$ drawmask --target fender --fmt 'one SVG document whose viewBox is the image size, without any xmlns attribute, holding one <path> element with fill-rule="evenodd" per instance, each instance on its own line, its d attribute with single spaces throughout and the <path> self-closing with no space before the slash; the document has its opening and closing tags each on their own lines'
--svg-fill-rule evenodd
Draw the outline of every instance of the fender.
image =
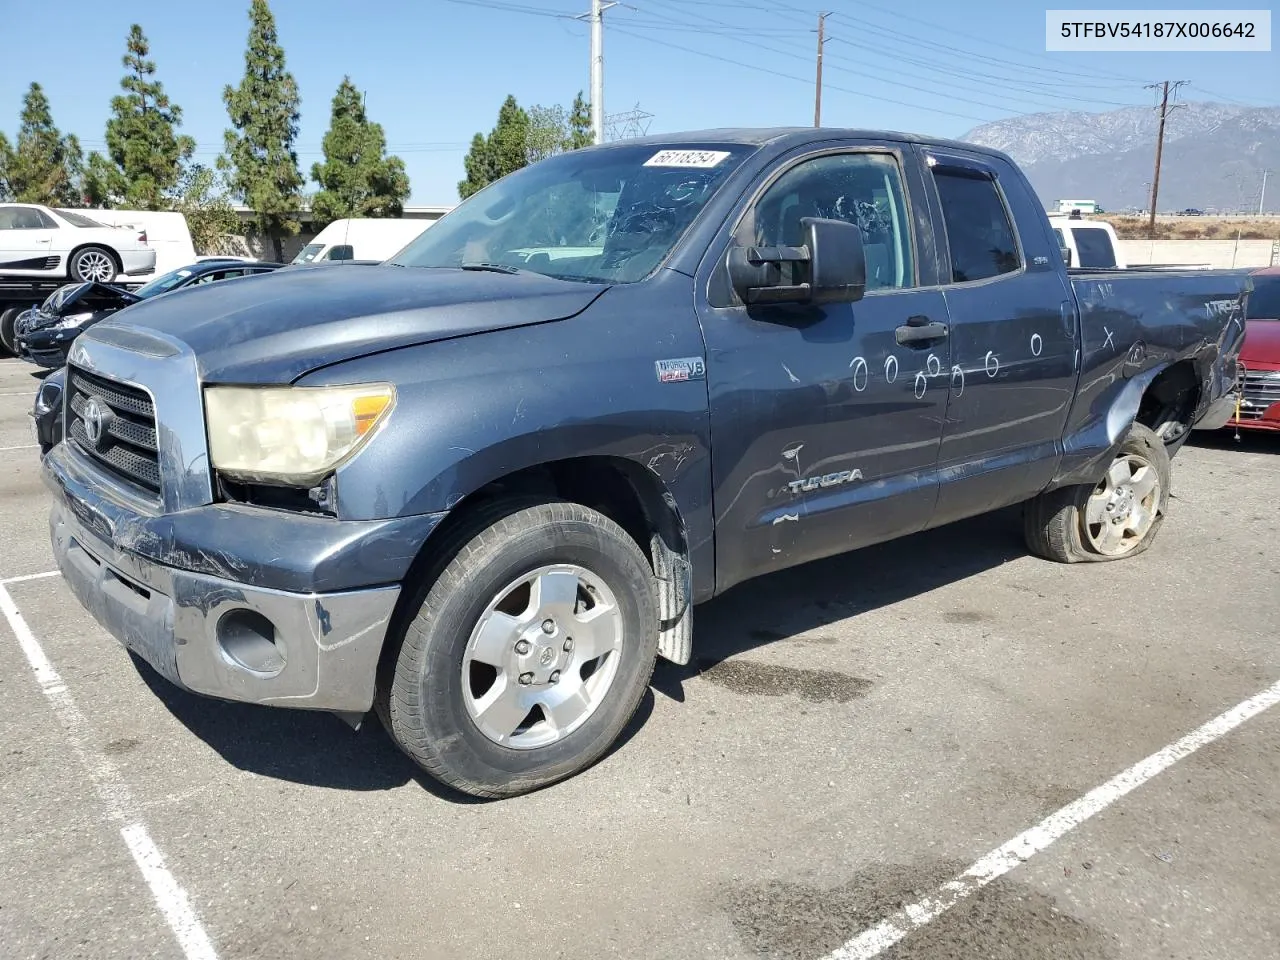
<svg viewBox="0 0 1280 960">
<path fill-rule="evenodd" d="M 1113 383 L 1101 392 L 1083 426 L 1064 437 L 1064 449 L 1059 469 L 1046 489 L 1054 489 L 1064 486 L 1097 482 L 1114 459 L 1117 451 L 1137 415 L 1144 394 L 1154 380 L 1173 364 L 1165 360 L 1126 379 L 1117 371 L 1109 375 L 1113 377 Z"/>
<path fill-rule="evenodd" d="M 630 465 L 628 473 L 652 479 L 651 501 L 665 501 L 683 529 L 689 557 L 659 555 L 660 594 L 672 599 L 664 608 L 664 620 L 681 619 L 688 599 L 701 600 L 714 591 L 714 551 L 708 399 L 703 376 L 665 381 L 657 364 L 664 359 L 699 358 L 705 363 L 701 333 L 692 310 L 691 279 L 669 272 L 644 284 L 616 287 L 577 317 L 530 327 L 514 327 L 384 352 L 327 367 L 301 379 L 303 385 L 381 381 L 396 383 L 396 406 L 377 434 L 358 455 L 337 470 L 338 518 L 351 520 L 444 513 L 481 488 L 519 471 L 567 460 L 597 456 Z M 638 323 L 636 317 L 662 317 L 660 328 Z M 672 654 L 679 656 L 686 641 L 672 636 Z"/>
</svg>

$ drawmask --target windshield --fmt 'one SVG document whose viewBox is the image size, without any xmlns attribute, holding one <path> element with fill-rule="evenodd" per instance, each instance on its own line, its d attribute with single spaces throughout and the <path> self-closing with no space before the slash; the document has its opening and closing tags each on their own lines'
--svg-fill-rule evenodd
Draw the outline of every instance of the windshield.
<svg viewBox="0 0 1280 960">
<path fill-rule="evenodd" d="M 304 246 L 290 263 L 296 264 L 309 263 L 314 261 L 325 248 L 325 244 L 312 243 Z"/>
<path fill-rule="evenodd" d="M 1253 276 L 1254 289 L 1248 298 L 1246 312 L 1247 319 L 1280 319 L 1280 277 L 1267 277 Z"/>
<path fill-rule="evenodd" d="M 671 147 L 631 145 L 564 153 L 516 171 L 467 199 L 387 262 L 408 267 L 499 268 L 530 271 L 568 280 L 627 283 L 643 279 L 662 263 L 730 173 L 756 148 L 737 143 Z"/>
<path fill-rule="evenodd" d="M 69 210 L 58 208 L 57 213 L 69 223 L 76 227 L 97 228 L 102 228 L 104 225 L 87 217 Z"/>
<path fill-rule="evenodd" d="M 188 268 L 181 268 L 159 276 L 134 291 L 135 295 L 144 298 L 154 296 L 175 288 L 192 275 L 193 271 Z"/>
</svg>

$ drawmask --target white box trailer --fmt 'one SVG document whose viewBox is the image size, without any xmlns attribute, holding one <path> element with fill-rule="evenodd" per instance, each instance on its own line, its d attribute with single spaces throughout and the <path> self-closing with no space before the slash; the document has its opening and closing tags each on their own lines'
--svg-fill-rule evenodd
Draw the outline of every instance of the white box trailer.
<svg viewBox="0 0 1280 960">
<path fill-rule="evenodd" d="M 188 225 L 182 213 L 169 211 L 142 211 L 94 208 L 83 211 L 85 215 L 103 224 L 132 228 L 145 235 L 145 243 L 156 251 L 156 263 L 154 273 L 150 276 L 159 276 L 178 268 L 189 265 L 197 259 Z"/>
</svg>

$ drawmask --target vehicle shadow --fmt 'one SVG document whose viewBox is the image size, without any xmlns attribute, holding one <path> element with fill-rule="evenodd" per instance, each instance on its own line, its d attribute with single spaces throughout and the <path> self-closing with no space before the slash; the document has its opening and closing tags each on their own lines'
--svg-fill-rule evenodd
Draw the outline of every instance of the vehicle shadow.
<svg viewBox="0 0 1280 960">
<path fill-rule="evenodd" d="M 422 788 L 442 799 L 459 804 L 486 803 L 491 801 L 461 793 L 424 774 L 395 744 L 371 711 L 357 732 L 332 714 L 214 700 L 186 692 L 164 678 L 142 659 L 130 653 L 133 664 L 145 684 L 179 721 L 229 763 L 244 771 L 291 782 L 354 791 L 390 790 L 415 780 Z M 634 717 L 604 757 L 625 746 L 643 726 L 655 706 L 652 691 L 647 691 Z"/>
<path fill-rule="evenodd" d="M 1206 449 L 1239 452 L 1270 454 L 1280 454 L 1280 432 L 1245 429 L 1240 429 L 1238 440 L 1232 427 L 1219 430 L 1194 431 L 1186 445 Z"/>
<path fill-rule="evenodd" d="M 1018 506 L 831 558 L 817 561 L 744 583 L 694 610 L 694 660 L 685 667 L 660 660 L 653 681 L 654 689 L 679 702 L 684 701 L 683 682 L 738 654 L 967 579 L 1012 560 L 1027 556 Z"/>
<path fill-rule="evenodd" d="M 696 609 L 695 660 L 685 667 L 660 660 L 638 711 L 604 757 L 624 748 L 646 723 L 654 708 L 654 690 L 680 703 L 684 700 L 683 681 L 743 652 L 966 579 L 1026 555 L 1018 508 L 1011 508 L 931 531 L 755 579 Z M 213 700 L 188 693 L 166 680 L 135 655 L 132 660 L 144 682 L 177 719 L 228 762 L 239 769 L 280 780 L 352 791 L 388 790 L 415 781 L 431 794 L 454 803 L 489 802 L 456 792 L 422 773 L 395 745 L 372 712 L 357 732 L 330 714 Z"/>
</svg>

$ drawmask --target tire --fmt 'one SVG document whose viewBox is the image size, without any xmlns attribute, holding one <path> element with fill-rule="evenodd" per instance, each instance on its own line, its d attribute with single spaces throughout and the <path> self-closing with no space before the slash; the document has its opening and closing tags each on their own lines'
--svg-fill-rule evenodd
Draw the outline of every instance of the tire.
<svg viewBox="0 0 1280 960">
<path fill-rule="evenodd" d="M 14 307 L 0 311 L 0 344 L 11 354 L 16 355 L 16 344 L 15 321 L 22 308 Z"/>
<path fill-rule="evenodd" d="M 491 505 L 455 531 L 443 570 L 427 585 L 406 627 L 391 676 L 382 681 L 377 702 L 379 716 L 400 748 L 432 777 L 463 793 L 490 798 L 519 795 L 554 783 L 588 768 L 607 751 L 636 711 L 653 671 L 658 642 L 657 599 L 652 567 L 634 539 L 604 515 L 573 502 L 522 502 Z"/>
<path fill-rule="evenodd" d="M 119 263 L 113 252 L 105 247 L 90 245 L 77 250 L 68 260 L 68 274 L 70 279 L 78 282 L 91 281 L 109 283 L 114 280 L 119 270 Z"/>
<path fill-rule="evenodd" d="M 1024 531 L 1029 551 L 1041 557 L 1063 563 L 1111 561 L 1136 556 L 1149 548 L 1162 525 L 1169 498 L 1171 478 L 1170 456 L 1163 441 L 1145 425 L 1134 423 L 1101 481 L 1096 485 L 1079 485 L 1052 490 L 1029 501 L 1024 510 Z"/>
</svg>

